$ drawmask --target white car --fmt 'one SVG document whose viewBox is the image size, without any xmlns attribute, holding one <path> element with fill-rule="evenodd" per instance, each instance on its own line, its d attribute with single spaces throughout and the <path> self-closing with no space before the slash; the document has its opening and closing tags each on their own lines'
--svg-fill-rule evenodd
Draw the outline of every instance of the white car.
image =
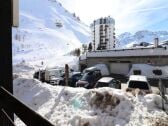
<svg viewBox="0 0 168 126">
<path fill-rule="evenodd" d="M 121 82 L 111 77 L 102 77 L 102 78 L 98 80 L 95 86 L 95 88 L 104 87 L 110 87 L 114 88 L 121 89 Z"/>
<path fill-rule="evenodd" d="M 152 92 L 150 84 L 149 84 L 146 76 L 138 75 L 130 75 L 129 79 L 127 83 L 128 87 L 127 90 L 129 90 L 139 88 L 141 90 L 145 91 L 147 93 L 151 93 Z"/>
</svg>

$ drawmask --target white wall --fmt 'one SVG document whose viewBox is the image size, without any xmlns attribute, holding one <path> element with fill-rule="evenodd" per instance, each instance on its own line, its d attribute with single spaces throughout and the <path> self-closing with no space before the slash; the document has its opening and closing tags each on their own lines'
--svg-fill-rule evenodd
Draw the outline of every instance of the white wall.
<svg viewBox="0 0 168 126">
<path fill-rule="evenodd" d="M 168 49 L 162 48 L 148 48 L 144 49 L 134 49 L 130 50 L 126 49 L 117 50 L 101 51 L 89 52 L 87 53 L 87 57 L 120 57 L 135 56 L 168 56 Z"/>
</svg>

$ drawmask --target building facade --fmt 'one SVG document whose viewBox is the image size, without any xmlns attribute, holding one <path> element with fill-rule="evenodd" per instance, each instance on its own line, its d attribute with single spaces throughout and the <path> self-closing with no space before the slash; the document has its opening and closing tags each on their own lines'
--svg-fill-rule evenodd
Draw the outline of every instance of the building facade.
<svg viewBox="0 0 168 126">
<path fill-rule="evenodd" d="M 115 20 L 109 16 L 110 17 L 101 18 L 96 20 L 92 23 L 90 27 L 91 27 L 92 35 L 92 48 L 93 46 L 92 50 L 94 51 L 99 50 L 109 50 L 115 48 L 116 43 L 115 38 Z"/>
<path fill-rule="evenodd" d="M 105 64 L 109 67 L 110 73 L 127 75 L 129 72 L 133 64 L 149 64 L 153 66 L 166 66 L 168 63 L 168 47 L 164 46 L 166 47 L 154 47 L 142 48 L 124 49 L 120 49 L 106 50 L 98 51 L 86 52 L 88 53 L 84 56 L 81 56 L 79 60 L 79 67 L 82 71 L 84 67 L 90 67 L 95 65 L 98 64 Z"/>
</svg>

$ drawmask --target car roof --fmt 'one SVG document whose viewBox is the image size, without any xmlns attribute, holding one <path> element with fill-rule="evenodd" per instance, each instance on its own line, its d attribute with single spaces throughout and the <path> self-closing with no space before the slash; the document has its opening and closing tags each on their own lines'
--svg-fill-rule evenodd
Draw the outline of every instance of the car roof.
<svg viewBox="0 0 168 126">
<path fill-rule="evenodd" d="M 147 80 L 146 76 L 140 75 L 130 75 L 129 80 L 136 81 L 142 81 L 146 82 Z"/>
<path fill-rule="evenodd" d="M 86 68 L 84 71 L 88 72 L 86 71 L 91 71 L 100 70 L 98 68 L 94 67 L 88 67 L 90 68 Z"/>
<path fill-rule="evenodd" d="M 72 72 L 72 75 L 81 74 L 81 72 Z"/>
<path fill-rule="evenodd" d="M 102 77 L 102 78 L 97 81 L 99 82 L 108 83 L 115 78 L 109 77 Z"/>
</svg>

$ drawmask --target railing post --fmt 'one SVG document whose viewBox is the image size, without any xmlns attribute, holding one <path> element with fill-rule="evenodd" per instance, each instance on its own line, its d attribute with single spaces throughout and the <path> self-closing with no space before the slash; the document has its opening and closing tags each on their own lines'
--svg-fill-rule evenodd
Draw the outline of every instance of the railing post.
<svg viewBox="0 0 168 126">
<path fill-rule="evenodd" d="M 3 0 L 5 1 L 1 1 L 0 8 L 0 86 L 6 87 L 4 88 L 13 94 L 13 87 L 12 80 L 13 82 L 12 75 L 12 0 Z M 7 113 L 12 120 L 14 120 L 14 116 L 13 113 L 7 112 Z M 3 126 L 3 120 L 0 120 L 0 126 Z M 2 110 L 1 104 L 0 106 L 0 110 Z M 0 116 L 2 116 L 1 114 Z"/>
</svg>

